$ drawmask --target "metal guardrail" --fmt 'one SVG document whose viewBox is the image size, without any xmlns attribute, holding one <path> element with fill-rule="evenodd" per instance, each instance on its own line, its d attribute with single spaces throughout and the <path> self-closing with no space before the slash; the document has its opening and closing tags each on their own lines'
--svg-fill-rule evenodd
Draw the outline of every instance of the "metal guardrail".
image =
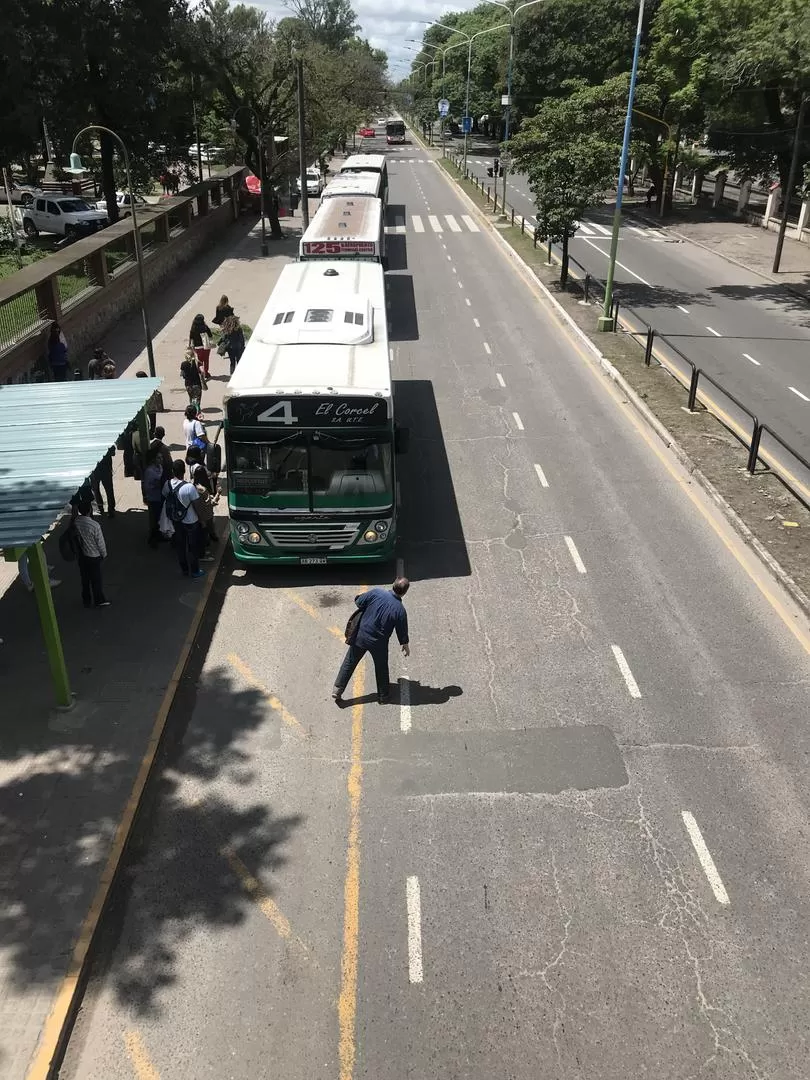
<svg viewBox="0 0 810 1080">
<path fill-rule="evenodd" d="M 700 368 L 673 343 L 632 308 L 626 308 L 627 313 L 644 327 L 640 332 L 625 327 L 628 337 L 644 339 L 644 363 L 649 366 L 653 358 L 687 390 L 687 407 L 690 412 L 696 412 L 702 383 L 708 383 L 736 407 L 751 423 L 750 435 L 739 430 L 731 418 L 724 416 L 720 405 L 704 394 L 700 402 L 745 448 L 748 454 L 746 472 L 754 476 L 758 463 L 772 471 L 806 508 L 810 509 L 810 486 L 805 487 L 773 453 L 762 447 L 762 437 L 764 433 L 805 470 L 810 485 L 810 462 L 767 424 L 761 422 L 757 415 L 713 377 Z M 589 303 L 594 286 L 604 295 L 604 284 L 569 254 L 569 278 L 582 288 L 584 302 Z M 676 365 L 667 363 L 654 353 L 655 339 L 661 342 L 685 364 L 690 373 L 688 381 L 681 377 Z M 489 186 L 468 169 L 464 177 L 476 186 L 488 203 L 492 202 Z M 615 286 L 612 313 L 614 333 L 618 328 L 620 288 Z M 534 224 L 520 215 L 520 231 L 525 235 L 527 226 L 532 229 L 534 247 L 537 247 L 538 237 Z M 517 227 L 515 209 L 508 204 L 501 208 L 504 215 L 511 213 L 511 223 Z M 446 154 L 461 172 L 461 155 Z M 548 262 L 551 255 L 552 245 L 549 243 Z"/>
</svg>

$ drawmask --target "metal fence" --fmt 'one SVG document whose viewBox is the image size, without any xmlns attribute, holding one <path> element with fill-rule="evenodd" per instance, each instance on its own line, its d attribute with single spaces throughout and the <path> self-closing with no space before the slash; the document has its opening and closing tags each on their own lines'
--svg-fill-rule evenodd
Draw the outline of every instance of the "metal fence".
<svg viewBox="0 0 810 1080">
<path fill-rule="evenodd" d="M 614 332 L 621 331 L 643 347 L 645 364 L 649 366 L 653 359 L 680 383 L 687 392 L 687 411 L 695 412 L 699 404 L 714 416 L 745 448 L 748 453 L 746 471 L 753 476 L 759 463 L 770 470 L 810 510 L 810 462 L 716 379 L 700 368 L 673 343 L 631 307 L 621 305 L 623 326 L 619 325 L 621 286 L 614 286 L 612 311 Z M 489 184 L 468 169 L 463 177 L 475 186 L 496 214 L 499 210 L 513 226 L 532 238 L 534 247 L 539 246 L 535 221 L 522 216 L 508 203 L 498 202 L 496 178 Z M 604 303 L 605 285 L 569 254 L 569 278 L 573 286 L 581 291 L 585 304 L 600 296 Z M 553 255 L 560 255 L 556 244 L 547 243 L 546 262 L 551 265 Z M 446 154 L 461 173 L 461 155 Z"/>
</svg>

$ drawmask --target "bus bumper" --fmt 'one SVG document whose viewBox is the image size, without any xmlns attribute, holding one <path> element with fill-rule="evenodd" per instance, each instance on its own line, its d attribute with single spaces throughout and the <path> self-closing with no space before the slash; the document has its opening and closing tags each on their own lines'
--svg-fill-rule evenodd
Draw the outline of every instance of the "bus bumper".
<svg viewBox="0 0 810 1080">
<path fill-rule="evenodd" d="M 381 544 L 367 545 L 356 545 L 334 552 L 315 552 L 282 550 L 267 544 L 259 546 L 247 545 L 242 543 L 234 527 L 230 527 L 230 535 L 233 552 L 238 561 L 255 565 L 283 565 L 306 566 L 369 563 L 381 563 L 393 558 L 396 541 L 395 530 L 391 530 L 385 540 Z"/>
</svg>

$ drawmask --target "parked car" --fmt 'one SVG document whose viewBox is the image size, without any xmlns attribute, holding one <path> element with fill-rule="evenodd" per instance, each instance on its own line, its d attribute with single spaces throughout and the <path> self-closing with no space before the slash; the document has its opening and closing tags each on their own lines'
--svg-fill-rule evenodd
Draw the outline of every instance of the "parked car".
<svg viewBox="0 0 810 1080">
<path fill-rule="evenodd" d="M 22 222 L 25 234 L 30 238 L 36 237 L 40 232 L 52 233 L 69 238 L 76 238 L 93 233 L 105 227 L 108 223 L 107 213 L 98 210 L 80 198 L 60 195 L 46 195 L 39 193 L 34 199 L 33 204 L 23 209 Z"/>
<path fill-rule="evenodd" d="M 364 138 L 374 138 L 376 134 L 375 127 L 365 126 L 359 129 L 359 135 Z"/>
<path fill-rule="evenodd" d="M 119 217 L 126 217 L 130 216 L 132 202 L 137 210 L 149 205 L 144 197 L 136 194 L 132 195 L 126 192 L 116 192 L 116 202 L 119 209 Z M 107 204 L 106 199 L 102 199 L 95 203 L 94 208 L 107 214 Z"/>
<path fill-rule="evenodd" d="M 25 207 L 30 206 L 39 190 L 36 185 L 12 180 L 10 186 L 11 201 L 12 205 L 19 205 Z M 4 184 L 0 184 L 0 203 L 6 203 L 6 192 Z"/>
</svg>

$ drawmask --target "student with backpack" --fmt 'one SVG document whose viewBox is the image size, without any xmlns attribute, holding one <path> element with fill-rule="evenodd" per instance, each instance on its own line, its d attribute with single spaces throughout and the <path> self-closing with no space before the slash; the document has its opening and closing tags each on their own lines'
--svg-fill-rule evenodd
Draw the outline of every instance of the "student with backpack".
<svg viewBox="0 0 810 1080">
<path fill-rule="evenodd" d="M 200 524 L 194 505 L 200 497 L 196 487 L 185 479 L 185 462 L 176 459 L 172 465 L 173 477 L 164 485 L 163 492 L 166 515 L 174 528 L 174 543 L 182 573 L 194 579 L 202 578 L 205 572 L 199 568 L 199 559 L 201 547 Z"/>
</svg>

